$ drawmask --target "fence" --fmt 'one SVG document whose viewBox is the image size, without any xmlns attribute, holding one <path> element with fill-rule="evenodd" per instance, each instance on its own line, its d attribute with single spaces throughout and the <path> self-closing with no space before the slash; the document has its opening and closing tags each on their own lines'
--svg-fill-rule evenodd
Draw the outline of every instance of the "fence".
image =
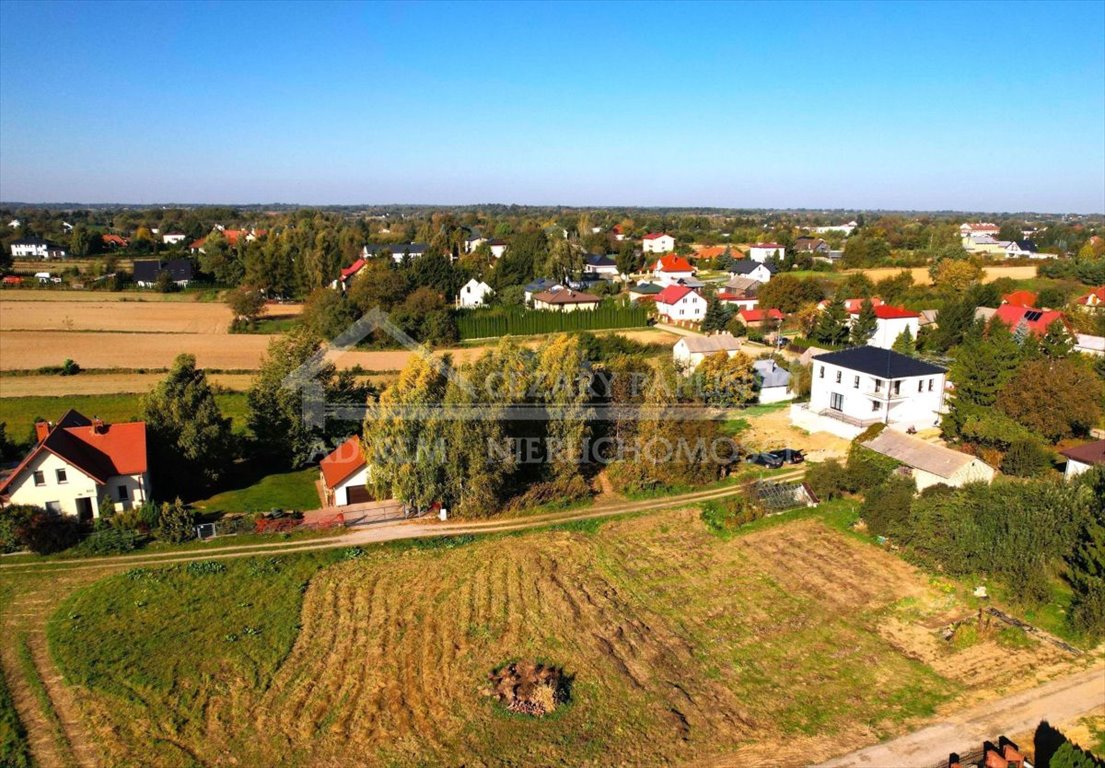
<svg viewBox="0 0 1105 768">
<path fill-rule="evenodd" d="M 644 327 L 648 324 L 648 312 L 644 307 L 627 307 L 600 306 L 592 310 L 582 310 L 572 311 L 480 309 L 461 313 L 457 321 L 460 339 L 489 338 L 507 335 L 528 335 L 572 331 Z"/>
</svg>

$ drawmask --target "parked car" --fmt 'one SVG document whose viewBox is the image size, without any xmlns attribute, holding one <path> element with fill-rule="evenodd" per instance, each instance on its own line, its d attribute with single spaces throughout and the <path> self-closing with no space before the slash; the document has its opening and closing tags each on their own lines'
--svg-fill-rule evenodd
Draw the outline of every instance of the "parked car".
<svg viewBox="0 0 1105 768">
<path fill-rule="evenodd" d="M 774 454 L 769 452 L 763 452 L 749 455 L 746 460 L 747 462 L 774 469 L 783 466 L 783 460 Z"/>
<path fill-rule="evenodd" d="M 801 450 L 785 448 L 771 451 L 770 454 L 778 458 L 782 462 L 788 464 L 795 464 L 804 462 L 804 456 Z"/>
</svg>

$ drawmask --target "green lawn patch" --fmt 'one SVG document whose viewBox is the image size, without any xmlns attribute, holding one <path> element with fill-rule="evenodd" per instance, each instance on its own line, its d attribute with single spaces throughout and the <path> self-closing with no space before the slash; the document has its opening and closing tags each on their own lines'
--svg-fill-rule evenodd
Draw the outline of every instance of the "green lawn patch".
<svg viewBox="0 0 1105 768">
<path fill-rule="evenodd" d="M 29 768 L 32 764 L 26 730 L 20 720 L 10 693 L 5 677 L 0 669 L 0 765 L 7 766 L 11 768 Z"/>
<path fill-rule="evenodd" d="M 195 507 L 206 512 L 222 512 L 227 513 L 268 511 L 275 508 L 290 510 L 310 510 L 319 508 L 320 502 L 315 483 L 318 478 L 318 468 L 311 467 L 303 470 L 269 475 L 246 487 L 226 491 L 193 503 Z"/>
</svg>

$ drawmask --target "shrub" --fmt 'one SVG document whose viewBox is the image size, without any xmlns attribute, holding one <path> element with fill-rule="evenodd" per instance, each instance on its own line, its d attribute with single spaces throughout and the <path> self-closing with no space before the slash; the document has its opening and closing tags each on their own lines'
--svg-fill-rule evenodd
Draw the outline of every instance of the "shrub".
<svg viewBox="0 0 1105 768">
<path fill-rule="evenodd" d="M 1104 763 L 1096 758 L 1093 754 L 1078 747 L 1067 740 L 1052 755 L 1048 764 L 1052 768 L 1100 768 Z"/>
<path fill-rule="evenodd" d="M 173 504 L 164 503 L 161 508 L 155 534 L 161 540 L 173 543 L 180 543 L 194 538 L 193 515 L 184 505 L 178 497 Z"/>
<path fill-rule="evenodd" d="M 1045 473 L 1051 468 L 1051 453 L 1036 440 L 1025 440 L 1021 439 L 1012 443 L 1002 459 L 1001 470 L 1006 474 L 1023 477 L 1035 477 Z"/>
<path fill-rule="evenodd" d="M 815 495 L 824 502 L 841 496 L 847 489 L 847 483 L 846 470 L 839 460 L 831 459 L 820 463 L 808 465 L 805 480 Z"/>
<path fill-rule="evenodd" d="M 64 550 L 76 544 L 80 536 L 79 525 L 74 517 L 62 515 L 58 516 L 50 515 L 44 510 L 36 510 L 17 525 L 17 539 L 34 553 L 42 555 L 50 554 Z"/>
<path fill-rule="evenodd" d="M 65 376 L 77 375 L 81 369 L 77 363 L 71 359 L 66 359 L 61 366 L 60 375 Z"/>
<path fill-rule="evenodd" d="M 853 443 L 847 459 L 847 488 L 852 491 L 862 492 L 875 487 L 885 482 L 898 465 L 896 461 L 860 445 L 861 440 L 871 439 L 861 434 Z"/>
<path fill-rule="evenodd" d="M 747 497 L 743 496 L 733 496 L 709 501 L 702 505 L 700 516 L 710 533 L 719 536 L 725 537 L 740 527 L 763 517 L 765 512 L 757 504 Z"/>
<path fill-rule="evenodd" d="M 121 528 L 108 527 L 90 534 L 73 550 L 81 555 L 98 556 L 132 551 L 137 548 L 139 538 L 135 531 Z"/>
<path fill-rule="evenodd" d="M 41 507 L 30 505 L 12 505 L 0 511 L 0 553 L 8 553 L 18 551 L 26 546 L 20 535 L 20 530 L 22 526 L 26 525 L 35 514 L 44 513 Z"/>
<path fill-rule="evenodd" d="M 881 535 L 895 535 L 904 530 L 909 519 L 916 487 L 912 478 L 896 475 L 891 477 L 884 483 L 868 490 L 862 509 L 861 514 L 871 532 Z"/>
</svg>

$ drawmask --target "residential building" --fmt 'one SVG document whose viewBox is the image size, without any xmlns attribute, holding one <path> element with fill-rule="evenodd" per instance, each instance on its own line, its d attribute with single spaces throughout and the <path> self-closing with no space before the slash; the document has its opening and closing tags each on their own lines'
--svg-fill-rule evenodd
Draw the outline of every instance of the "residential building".
<svg viewBox="0 0 1105 768">
<path fill-rule="evenodd" d="M 748 293 L 755 294 L 764 282 L 753 277 L 733 275 L 724 285 L 722 291 L 729 293 Z"/>
<path fill-rule="evenodd" d="M 595 309 L 601 301 L 600 297 L 586 293 L 569 289 L 563 289 L 556 291 L 547 291 L 535 294 L 532 297 L 534 309 L 567 312 Z"/>
<path fill-rule="evenodd" d="M 767 404 L 781 402 L 794 399 L 794 393 L 789 391 L 790 373 L 785 367 L 779 365 L 774 358 L 754 360 L 753 367 L 757 382 L 758 399 L 759 404 Z"/>
<path fill-rule="evenodd" d="M 171 232 L 163 235 L 162 238 L 163 244 L 170 245 L 177 245 L 185 241 L 187 237 L 184 233 L 176 232 Z"/>
<path fill-rule="evenodd" d="M 751 309 L 740 309 L 737 314 L 746 327 L 762 328 L 769 325 L 776 326 L 785 319 L 785 314 L 776 308 L 760 309 L 762 308 L 755 308 Z"/>
<path fill-rule="evenodd" d="M 488 284 L 473 278 L 468 281 L 460 290 L 456 300 L 457 307 L 464 308 L 472 308 L 485 306 L 490 297 L 494 292 Z"/>
<path fill-rule="evenodd" d="M 646 282 L 642 282 L 629 288 L 628 293 L 631 300 L 636 301 L 643 298 L 649 298 L 654 299 L 663 290 L 662 286 Z"/>
<path fill-rule="evenodd" d="M 1002 304 L 993 312 L 992 317 L 997 318 L 1015 333 L 1022 324 L 1029 331 L 1037 336 L 1043 336 L 1051 324 L 1057 320 L 1065 324 L 1062 313 L 1056 310 L 1044 310 L 1008 304 Z"/>
<path fill-rule="evenodd" d="M 921 315 L 917 312 L 896 306 L 882 304 L 874 308 L 876 319 L 876 331 L 867 342 L 868 345 L 886 349 L 890 349 L 901 334 L 908 329 L 912 338 L 916 340 L 919 332 Z M 855 322 L 859 315 L 858 311 L 850 314 L 851 322 Z"/>
<path fill-rule="evenodd" d="M 8 227 L 14 229 L 18 229 L 22 224 L 20 220 L 16 218 L 8 222 Z"/>
<path fill-rule="evenodd" d="M 41 421 L 36 423 L 36 445 L 13 471 L 0 484 L 0 503 L 34 505 L 54 514 L 71 515 L 86 523 L 99 516 L 102 499 L 109 499 L 117 511 L 128 510 L 145 502 L 150 494 L 145 422 L 108 424 L 96 418 L 90 419 L 70 409 L 56 424 Z"/>
<path fill-rule="evenodd" d="M 1036 245 L 1032 240 L 1026 239 L 1021 240 L 1007 241 L 999 241 L 999 245 L 1003 245 L 1006 258 L 1032 258 L 1036 257 L 1038 253 L 1038 249 Z"/>
<path fill-rule="evenodd" d="M 675 241 L 673 237 L 663 233 L 649 233 L 644 236 L 642 240 L 642 251 L 645 253 L 667 253 L 673 251 L 675 246 Z"/>
<path fill-rule="evenodd" d="M 677 341 L 673 347 L 673 361 L 689 374 L 707 357 L 724 351 L 731 359 L 740 351 L 741 341 L 727 332 L 713 335 L 707 336 L 686 336 Z"/>
<path fill-rule="evenodd" d="M 178 288 L 186 288 L 193 279 L 193 271 L 191 261 L 185 258 L 177 258 L 163 261 L 159 260 L 138 260 L 133 263 L 133 277 L 137 286 L 141 288 L 149 288 L 156 287 L 159 276 L 163 272 L 168 273 L 170 279 Z"/>
<path fill-rule="evenodd" d="M 970 482 L 991 482 L 997 471 L 977 457 L 917 438 L 896 430 L 885 429 L 874 438 L 863 443 L 863 446 L 901 463 L 897 473 L 914 478 L 918 492 L 937 484 L 959 487 Z"/>
<path fill-rule="evenodd" d="M 1096 356 L 1105 356 L 1105 336 L 1101 336 L 1077 333 L 1074 333 L 1074 352 Z"/>
<path fill-rule="evenodd" d="M 45 240 L 37 237 L 24 237 L 11 242 L 10 251 L 13 258 L 39 258 L 44 259 L 49 258 L 49 252 L 52 245 Z"/>
<path fill-rule="evenodd" d="M 740 310 L 748 310 L 755 309 L 758 304 L 758 299 L 753 291 L 732 292 L 728 291 L 719 291 L 717 294 L 718 301 L 724 305 L 733 306 Z"/>
<path fill-rule="evenodd" d="M 807 253 L 813 256 L 822 256 L 827 258 L 831 250 L 830 246 L 824 239 L 808 237 L 800 237 L 794 243 L 793 250 L 797 253 Z"/>
<path fill-rule="evenodd" d="M 974 234 L 984 234 L 992 236 L 996 236 L 1001 229 L 995 224 L 987 222 L 978 222 L 976 223 L 965 223 L 961 224 L 959 229 L 961 237 L 968 237 Z"/>
<path fill-rule="evenodd" d="M 1088 293 L 1081 296 L 1075 302 L 1079 309 L 1086 311 L 1094 311 L 1105 307 L 1105 286 L 1100 286 L 1090 290 Z"/>
<path fill-rule="evenodd" d="M 492 257 L 496 259 L 501 259 L 505 253 L 507 246 L 506 240 L 494 239 L 488 241 Z"/>
<path fill-rule="evenodd" d="M 330 507 L 339 507 L 353 504 L 373 501 L 373 497 L 367 488 L 369 469 L 364 457 L 359 437 L 355 434 L 340 445 L 320 462 L 320 478 L 326 505 Z"/>
<path fill-rule="evenodd" d="M 464 240 L 464 250 L 466 254 L 470 254 L 474 252 L 484 243 L 488 242 L 488 239 L 477 233 L 473 232 Z"/>
<path fill-rule="evenodd" d="M 780 260 L 785 257 L 785 247 L 777 243 L 770 242 L 752 244 L 749 249 L 748 258 L 756 262 L 762 263 L 772 258 L 776 258 Z"/>
<path fill-rule="evenodd" d="M 611 277 L 617 277 L 619 273 L 615 259 L 603 254 L 587 254 L 585 258 L 583 270 L 584 274 L 590 274 Z"/>
<path fill-rule="evenodd" d="M 611 231 L 613 235 L 615 240 L 619 242 L 624 241 L 625 235 L 622 226 L 619 224 L 613 227 Z"/>
<path fill-rule="evenodd" d="M 851 440 L 870 424 L 881 422 L 901 430 L 929 428 L 937 423 L 944 408 L 946 369 L 890 350 L 871 346 L 862 346 L 815 356 L 809 405 L 796 405 L 790 410 L 793 424 L 809 431 L 826 431 Z"/>
<path fill-rule="evenodd" d="M 1069 479 L 1090 470 L 1095 466 L 1105 465 L 1105 440 L 1098 441 L 1084 444 L 1065 449 L 1059 452 L 1068 459 L 1065 470 L 1065 477 Z"/>
<path fill-rule="evenodd" d="M 655 262 L 652 268 L 653 277 L 665 286 L 675 284 L 681 279 L 689 279 L 693 277 L 695 270 L 687 259 L 673 254 L 666 254 Z"/>
<path fill-rule="evenodd" d="M 340 288 L 343 292 L 348 288 L 349 282 L 367 266 L 367 261 L 363 258 L 358 258 L 349 266 L 341 269 L 339 278 L 331 282 L 330 287 L 336 290 Z"/>
<path fill-rule="evenodd" d="M 1018 307 L 1031 308 L 1035 308 L 1038 300 L 1038 293 L 1026 290 L 1019 290 L 1003 295 L 1001 299 L 1001 304 L 1009 304 Z"/>
<path fill-rule="evenodd" d="M 812 231 L 821 234 L 832 232 L 839 232 L 844 233 L 845 237 L 850 236 L 858 225 L 857 221 L 853 220 L 845 224 L 813 227 Z"/>
<path fill-rule="evenodd" d="M 361 257 L 366 259 L 389 253 L 395 263 L 402 263 L 405 258 L 415 258 L 421 256 L 427 251 L 429 246 L 424 243 L 411 243 L 401 244 L 366 244 L 362 249 Z"/>
<path fill-rule="evenodd" d="M 550 278 L 539 278 L 524 286 L 524 296 L 527 303 L 532 302 L 534 294 L 548 291 L 553 292 L 563 289 L 565 286 Z"/>
<path fill-rule="evenodd" d="M 102 241 L 105 246 L 111 249 L 125 248 L 129 246 L 129 240 L 126 238 L 116 234 L 112 234 L 108 233 L 101 236 Z"/>
<path fill-rule="evenodd" d="M 667 285 L 656 297 L 656 304 L 658 313 L 673 321 L 700 321 L 705 317 L 707 302 L 697 291 L 687 286 L 675 285 Z"/>
<path fill-rule="evenodd" d="M 734 262 L 729 269 L 730 276 L 738 276 L 748 278 L 755 280 L 759 283 L 767 283 L 775 273 L 776 269 L 772 264 L 756 262 L 749 260 L 740 260 Z"/>
</svg>

